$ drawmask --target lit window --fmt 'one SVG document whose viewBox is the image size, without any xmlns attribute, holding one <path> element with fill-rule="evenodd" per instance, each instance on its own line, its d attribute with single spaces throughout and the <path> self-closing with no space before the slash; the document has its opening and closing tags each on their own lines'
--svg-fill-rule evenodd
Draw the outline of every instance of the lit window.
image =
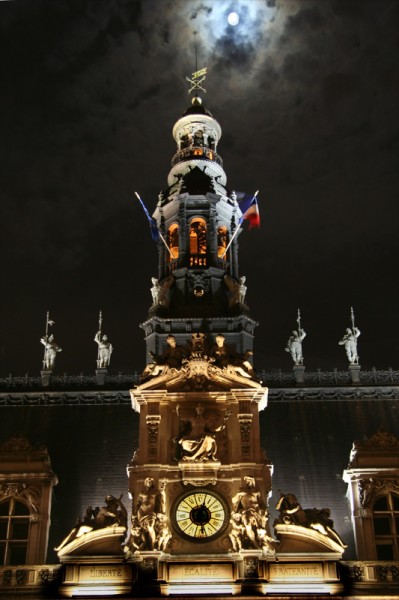
<svg viewBox="0 0 399 600">
<path fill-rule="evenodd" d="M 374 534 L 376 546 L 377 560 L 399 560 L 399 495 L 388 493 L 388 495 L 377 498 L 373 506 L 373 516 Z"/>
<path fill-rule="evenodd" d="M 172 255 L 168 254 L 168 260 L 174 260 L 178 258 L 179 254 L 179 232 L 178 225 L 175 223 L 170 226 L 168 230 L 167 239 L 168 245 L 171 251 Z"/>
<path fill-rule="evenodd" d="M 190 254 L 190 266 L 206 266 L 206 256 L 207 248 L 206 231 L 207 233 L 206 221 L 202 218 L 196 218 L 191 221 L 189 234 Z"/>
<path fill-rule="evenodd" d="M 26 558 L 29 534 L 30 515 L 29 510 L 25 504 L 12 498 L 4 502 L 0 503 L 0 564 L 5 565 L 17 565 L 26 563 Z"/>
<path fill-rule="evenodd" d="M 218 255 L 218 257 L 222 258 L 226 261 L 226 255 L 225 253 L 227 245 L 228 232 L 227 227 L 223 226 L 219 226 L 217 230 L 218 250 L 217 249 Z"/>
</svg>

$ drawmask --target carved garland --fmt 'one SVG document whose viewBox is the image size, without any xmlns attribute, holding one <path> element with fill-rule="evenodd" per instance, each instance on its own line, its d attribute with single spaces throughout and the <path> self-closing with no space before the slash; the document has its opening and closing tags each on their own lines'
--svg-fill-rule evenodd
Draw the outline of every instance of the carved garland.
<svg viewBox="0 0 399 600">
<path fill-rule="evenodd" d="M 399 439 L 393 434 L 385 430 L 382 427 L 374 434 L 364 443 L 364 447 L 370 448 L 399 448 Z"/>
<path fill-rule="evenodd" d="M 0 500 L 12 497 L 23 500 L 25 501 L 32 512 L 38 514 L 41 494 L 40 489 L 35 486 L 29 486 L 25 484 L 17 483 L 7 483 L 0 485 Z M 37 514 L 36 514 L 34 520 L 37 521 Z"/>
<path fill-rule="evenodd" d="M 147 430 L 148 434 L 149 449 L 149 453 L 150 461 L 155 461 L 157 457 L 158 439 L 159 426 L 161 419 L 161 415 L 150 415 L 146 417 Z"/>
<path fill-rule="evenodd" d="M 252 418 L 252 414 L 239 414 L 238 417 L 240 427 L 241 445 L 242 452 L 243 456 L 247 458 L 250 454 L 251 450 L 251 432 Z"/>
<path fill-rule="evenodd" d="M 361 507 L 366 509 L 370 507 L 372 502 L 377 495 L 383 495 L 392 492 L 399 493 L 399 479 L 376 479 L 370 478 L 368 479 L 363 479 L 358 481 L 359 495 L 360 503 Z"/>
</svg>

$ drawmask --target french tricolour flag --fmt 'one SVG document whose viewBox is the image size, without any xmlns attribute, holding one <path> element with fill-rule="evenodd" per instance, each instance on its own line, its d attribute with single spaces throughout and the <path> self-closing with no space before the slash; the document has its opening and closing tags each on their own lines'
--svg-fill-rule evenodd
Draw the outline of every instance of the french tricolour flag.
<svg viewBox="0 0 399 600">
<path fill-rule="evenodd" d="M 241 192 L 237 192 L 237 199 L 242 215 L 240 219 L 240 224 L 245 220 L 249 220 L 249 229 L 260 226 L 260 216 L 257 198 L 258 191 L 253 195 L 249 195 Z"/>
</svg>

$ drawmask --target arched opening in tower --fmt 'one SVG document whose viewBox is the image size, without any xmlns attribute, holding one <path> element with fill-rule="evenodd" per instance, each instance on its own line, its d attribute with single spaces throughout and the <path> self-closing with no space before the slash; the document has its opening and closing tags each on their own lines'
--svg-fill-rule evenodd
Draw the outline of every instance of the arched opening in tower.
<svg viewBox="0 0 399 600">
<path fill-rule="evenodd" d="M 190 256 L 190 266 L 206 266 L 207 241 L 206 239 L 207 225 L 205 219 L 197 217 L 190 222 L 189 242 Z"/>
</svg>

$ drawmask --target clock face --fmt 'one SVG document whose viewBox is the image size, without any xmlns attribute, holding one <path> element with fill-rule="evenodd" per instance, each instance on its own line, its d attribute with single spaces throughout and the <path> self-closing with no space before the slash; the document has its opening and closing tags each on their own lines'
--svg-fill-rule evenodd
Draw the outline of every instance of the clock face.
<svg viewBox="0 0 399 600">
<path fill-rule="evenodd" d="M 190 540 L 207 541 L 216 537 L 221 534 L 226 527 L 228 522 L 228 512 L 226 504 L 220 496 L 207 490 L 196 490 L 198 491 L 186 493 L 177 500 L 173 513 L 174 519 L 173 519 L 176 530 L 182 535 Z"/>
</svg>

